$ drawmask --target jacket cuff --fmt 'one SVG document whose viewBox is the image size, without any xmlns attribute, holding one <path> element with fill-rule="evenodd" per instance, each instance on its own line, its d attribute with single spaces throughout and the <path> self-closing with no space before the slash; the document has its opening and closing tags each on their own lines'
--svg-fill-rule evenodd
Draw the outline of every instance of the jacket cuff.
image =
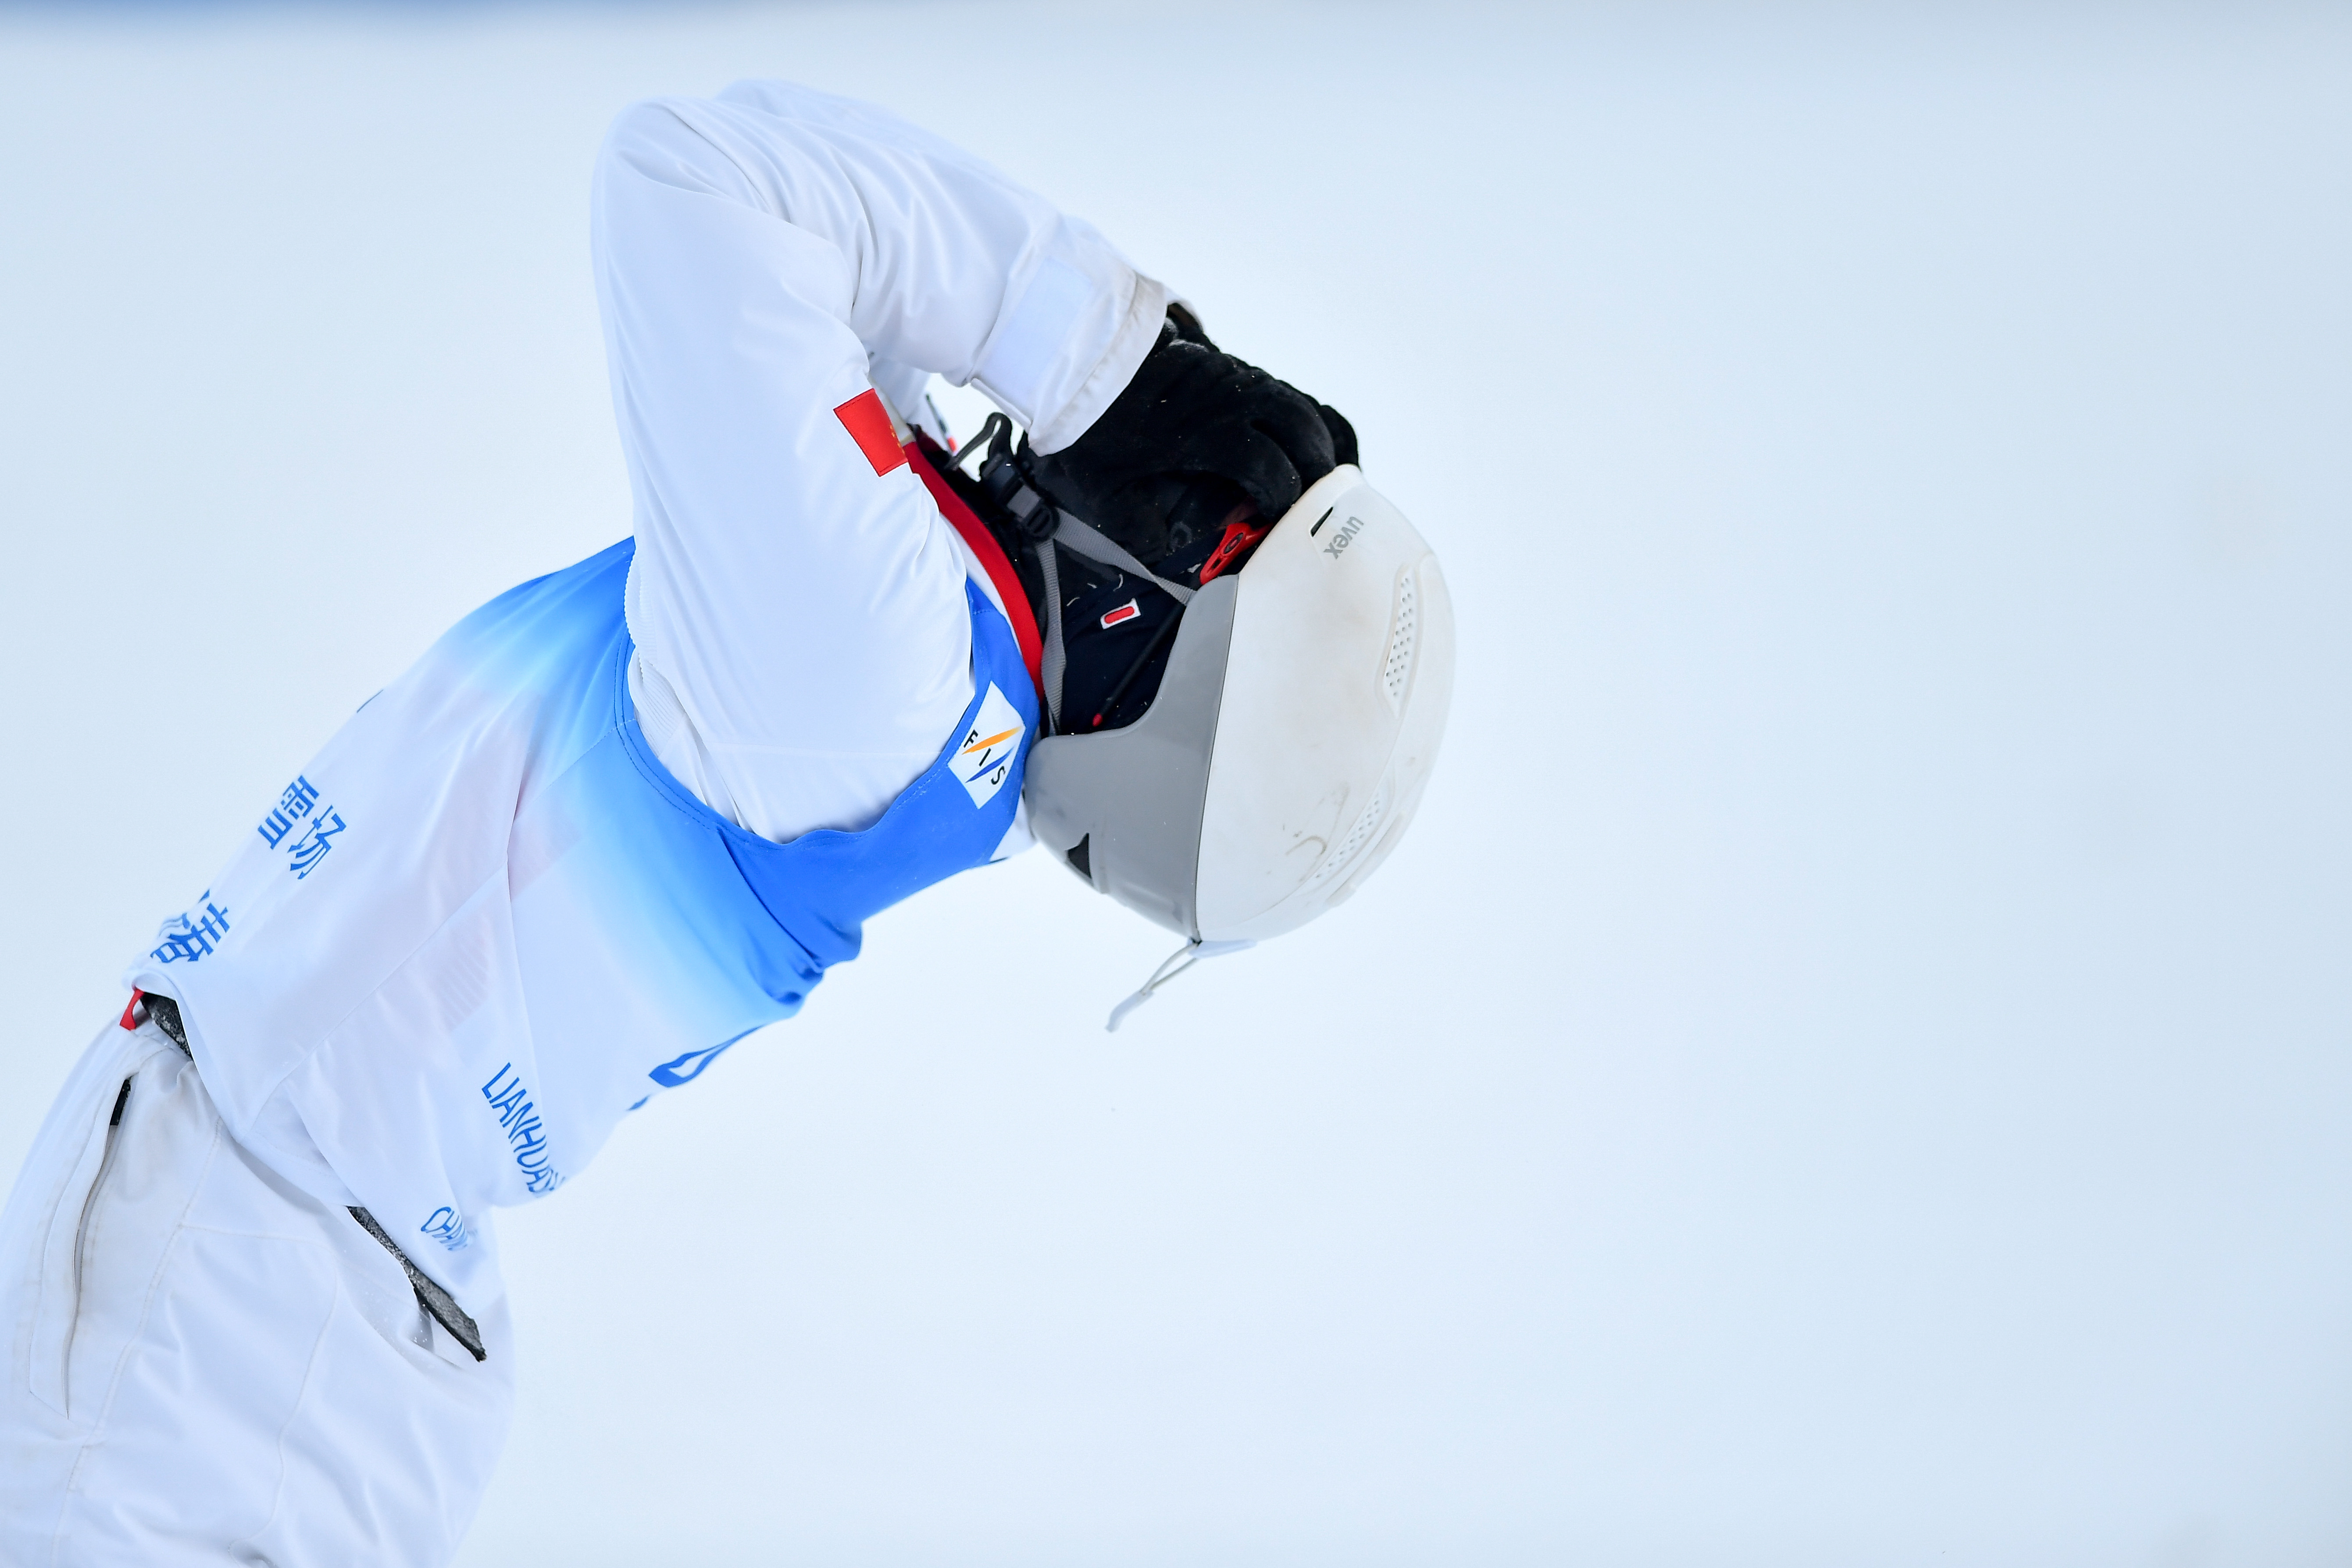
<svg viewBox="0 0 2352 1568">
<path fill-rule="evenodd" d="M 1032 268 L 984 347 L 971 381 L 1027 428 L 1032 446 L 1042 453 L 1056 452 L 1076 439 L 1123 391 L 1158 338 L 1170 293 L 1163 285 L 1137 272 L 1089 230 L 1066 219 L 1063 243 L 1050 247 Z"/>
<path fill-rule="evenodd" d="M 1128 310 L 1118 332 L 1063 408 L 1050 417 L 1043 417 L 1028 431 L 1033 447 L 1042 455 L 1059 451 L 1077 440 L 1126 388 L 1159 339 L 1165 320 L 1169 291 L 1158 281 L 1137 273 Z"/>
</svg>

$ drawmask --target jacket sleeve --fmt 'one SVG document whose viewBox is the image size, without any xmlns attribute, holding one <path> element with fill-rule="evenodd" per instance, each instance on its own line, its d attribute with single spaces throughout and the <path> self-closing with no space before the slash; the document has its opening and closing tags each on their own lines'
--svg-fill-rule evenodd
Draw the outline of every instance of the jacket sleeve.
<svg viewBox="0 0 2352 1568">
<path fill-rule="evenodd" d="M 1049 450 L 1072 441 L 1123 388 L 1154 341 L 1168 297 L 1094 232 L 972 157 L 874 107 L 778 82 L 750 82 L 709 100 L 654 100 L 622 113 L 599 155 L 592 199 L 593 255 L 615 409 L 633 489 L 636 549 L 627 595 L 641 720 L 656 753 L 718 810 L 772 837 L 867 825 L 934 757 L 971 697 L 963 555 L 916 477 L 903 466 L 879 475 L 836 410 L 867 390 L 877 361 L 979 385 Z"/>
</svg>

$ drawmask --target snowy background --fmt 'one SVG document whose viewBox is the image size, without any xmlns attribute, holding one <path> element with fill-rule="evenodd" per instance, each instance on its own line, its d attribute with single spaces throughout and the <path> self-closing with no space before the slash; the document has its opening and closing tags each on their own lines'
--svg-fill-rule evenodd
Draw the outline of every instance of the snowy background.
<svg viewBox="0 0 2352 1568">
<path fill-rule="evenodd" d="M 1218 337 L 1348 411 L 1375 478 L 1444 552 L 1462 627 L 1454 728 L 1419 828 L 1362 897 L 1311 930 L 1186 978 L 1114 1039 L 1099 1025 L 1169 944 L 1035 856 L 890 912 L 804 1013 L 634 1121 L 560 1199 L 502 1220 L 525 1356 L 518 1426 L 466 1564 L 1113 1565 L 2298 1565 L 2352 1555 L 2352 21 L 2343 10 L 1361 6 L 1212 5 L 0 11 L 0 526 L 5 527 L 0 842 L 0 1166 L 10 1167 L 153 921 L 187 903 L 284 775 L 459 613 L 628 529 L 584 252 L 586 174 L 604 123 L 631 99 L 783 74 L 892 104 L 1058 197 L 1199 301 Z"/>
</svg>

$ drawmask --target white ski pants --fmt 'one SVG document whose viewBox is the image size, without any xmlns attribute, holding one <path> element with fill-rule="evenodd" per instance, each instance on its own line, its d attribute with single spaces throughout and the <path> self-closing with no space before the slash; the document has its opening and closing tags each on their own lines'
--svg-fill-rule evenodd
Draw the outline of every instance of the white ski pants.
<svg viewBox="0 0 2352 1568">
<path fill-rule="evenodd" d="M 467 1301 L 489 1357 L 479 1364 L 424 1313 L 401 1264 L 343 1210 L 319 1203 L 261 1166 L 228 1135 L 192 1062 L 150 1021 L 131 1031 L 110 1024 L 83 1056 L 41 1131 L 0 1219 L 0 1330 L 6 1337 L 6 1386 L 0 1394 L 0 1563 L 14 1568 L 444 1564 L 469 1523 L 506 1434 L 512 1397 L 511 1343 L 504 1299 Z"/>
</svg>

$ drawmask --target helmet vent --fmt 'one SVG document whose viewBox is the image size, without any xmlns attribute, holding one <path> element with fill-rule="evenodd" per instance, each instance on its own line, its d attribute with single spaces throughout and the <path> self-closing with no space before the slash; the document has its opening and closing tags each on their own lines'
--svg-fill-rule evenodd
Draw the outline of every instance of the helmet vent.
<svg viewBox="0 0 2352 1568">
<path fill-rule="evenodd" d="M 1327 856 L 1307 883 L 1308 889 L 1323 886 L 1345 871 L 1373 839 L 1387 813 L 1390 793 L 1388 779 L 1384 780 L 1346 836 Z"/>
<path fill-rule="evenodd" d="M 1409 568 L 1400 574 L 1390 642 L 1381 678 L 1386 699 L 1392 709 L 1398 707 L 1410 678 L 1415 647 L 1417 626 L 1415 573 Z"/>
</svg>

